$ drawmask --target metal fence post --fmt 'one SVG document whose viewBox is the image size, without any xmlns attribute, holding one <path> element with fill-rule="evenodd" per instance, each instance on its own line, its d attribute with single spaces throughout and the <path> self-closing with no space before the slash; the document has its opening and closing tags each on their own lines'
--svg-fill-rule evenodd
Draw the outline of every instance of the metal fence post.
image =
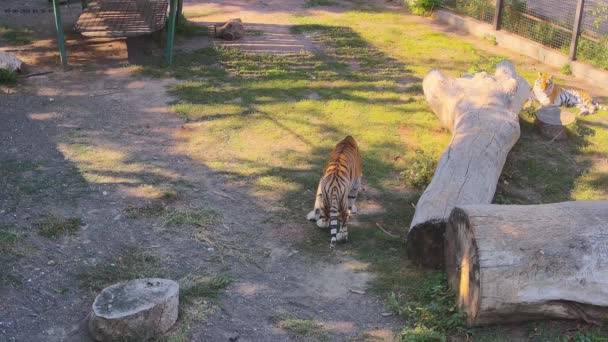
<svg viewBox="0 0 608 342">
<path fill-rule="evenodd" d="M 500 30 L 500 21 L 502 14 L 503 0 L 496 0 L 496 5 L 494 19 L 493 23 L 495 31 L 496 30 Z"/>
<path fill-rule="evenodd" d="M 572 61 L 576 59 L 576 55 L 582 20 L 584 4 L 584 0 L 578 0 L 575 21 L 573 29 L 573 33 L 571 41 L 569 56 L 569 60 Z"/>
<path fill-rule="evenodd" d="M 60 0 L 53 0 L 53 8 L 55 20 L 57 36 L 57 39 L 60 51 L 60 59 L 62 64 L 65 65 L 68 63 L 67 58 L 63 28 L 62 18 L 61 13 Z"/>
</svg>

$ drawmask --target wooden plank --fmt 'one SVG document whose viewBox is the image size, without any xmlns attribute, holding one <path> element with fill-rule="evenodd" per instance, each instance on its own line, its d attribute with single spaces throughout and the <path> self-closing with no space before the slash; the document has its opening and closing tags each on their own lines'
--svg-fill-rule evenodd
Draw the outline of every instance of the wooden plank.
<svg viewBox="0 0 608 342">
<path fill-rule="evenodd" d="M 168 0 L 96 0 L 89 3 L 87 8 L 79 18 L 75 26 L 75 30 L 85 36 L 90 37 L 134 37 L 149 34 L 163 29 L 167 18 Z"/>
</svg>

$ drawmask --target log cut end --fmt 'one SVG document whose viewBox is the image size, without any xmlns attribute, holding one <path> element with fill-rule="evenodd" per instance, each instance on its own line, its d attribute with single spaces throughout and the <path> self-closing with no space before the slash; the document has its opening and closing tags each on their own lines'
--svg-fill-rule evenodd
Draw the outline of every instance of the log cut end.
<svg viewBox="0 0 608 342">
<path fill-rule="evenodd" d="M 443 261 L 444 235 L 446 224 L 443 220 L 429 220 L 412 227 L 408 233 L 406 244 L 407 256 L 416 263 L 426 267 L 439 267 L 443 265 Z"/>
<path fill-rule="evenodd" d="M 567 138 L 566 126 L 576 122 L 576 115 L 567 111 L 562 111 L 558 106 L 547 106 L 539 109 L 536 115 L 535 125 L 541 134 L 548 139 L 557 140 L 562 140 Z"/>
<path fill-rule="evenodd" d="M 445 264 L 450 286 L 456 294 L 456 303 L 460 311 L 465 313 L 467 317 L 467 322 L 470 326 L 476 319 L 480 302 L 480 266 L 477 246 L 473 232 L 466 214 L 463 210 L 456 208 L 452 212 L 446 227 L 445 238 Z"/>
</svg>

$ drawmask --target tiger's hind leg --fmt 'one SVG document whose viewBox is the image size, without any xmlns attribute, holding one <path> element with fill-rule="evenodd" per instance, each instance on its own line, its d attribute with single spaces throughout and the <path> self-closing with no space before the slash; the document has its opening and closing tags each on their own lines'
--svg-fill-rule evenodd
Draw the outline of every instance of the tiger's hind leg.
<svg viewBox="0 0 608 342">
<path fill-rule="evenodd" d="M 353 183 L 351 188 L 348 194 L 348 208 L 350 212 L 350 214 L 355 214 L 357 213 L 357 209 L 355 203 L 361 183 L 361 177 L 358 177 Z"/>
<path fill-rule="evenodd" d="M 308 213 L 306 217 L 307 219 L 308 220 L 313 222 L 317 221 L 320 217 L 321 213 L 322 196 L 321 189 L 321 179 L 319 182 L 317 191 L 315 197 L 315 203 L 312 211 Z"/>
<path fill-rule="evenodd" d="M 312 222 L 316 222 L 317 226 L 321 228 L 327 228 L 329 224 L 328 220 L 323 217 L 322 202 L 322 178 L 319 182 L 318 188 L 316 194 L 314 207 L 312 211 L 307 214 L 306 219 Z"/>
<path fill-rule="evenodd" d="M 337 242 L 347 242 L 348 240 L 348 227 L 347 225 L 343 225 L 340 230 L 336 235 L 336 238 Z"/>
<path fill-rule="evenodd" d="M 579 115 L 586 115 L 591 114 L 594 112 L 592 104 L 588 106 L 582 103 L 579 104 L 576 105 L 576 106 L 579 110 Z M 589 107 L 591 107 L 591 111 L 590 109 Z"/>
</svg>

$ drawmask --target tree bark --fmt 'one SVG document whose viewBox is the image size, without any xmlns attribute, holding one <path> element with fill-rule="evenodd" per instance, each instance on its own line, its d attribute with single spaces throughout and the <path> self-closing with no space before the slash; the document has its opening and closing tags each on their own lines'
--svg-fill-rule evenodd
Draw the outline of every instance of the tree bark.
<svg viewBox="0 0 608 342">
<path fill-rule="evenodd" d="M 531 91 L 526 81 L 517 75 L 511 62 L 503 62 L 498 65 L 494 75 L 489 75 L 484 72 L 461 78 L 448 78 L 438 70 L 433 70 L 427 74 L 423 82 L 423 88 L 427 101 L 444 126 L 453 132 L 452 139 L 439 161 L 434 177 L 420 198 L 407 237 L 407 253 L 414 262 L 427 266 L 437 267 L 443 263 L 443 237 L 446 222 L 452 209 L 458 204 L 481 204 L 490 203 L 494 195 L 498 179 L 508 153 L 519 137 L 520 133 L 518 114 Z"/>
<path fill-rule="evenodd" d="M 479 325 L 551 318 L 578 319 L 593 323 L 608 322 L 608 201 L 578 201 L 541 205 L 473 205 L 456 207 L 450 216 L 446 231 L 445 261 L 450 287 L 455 290 L 457 305 L 467 316 L 467 325 Z"/>
</svg>

